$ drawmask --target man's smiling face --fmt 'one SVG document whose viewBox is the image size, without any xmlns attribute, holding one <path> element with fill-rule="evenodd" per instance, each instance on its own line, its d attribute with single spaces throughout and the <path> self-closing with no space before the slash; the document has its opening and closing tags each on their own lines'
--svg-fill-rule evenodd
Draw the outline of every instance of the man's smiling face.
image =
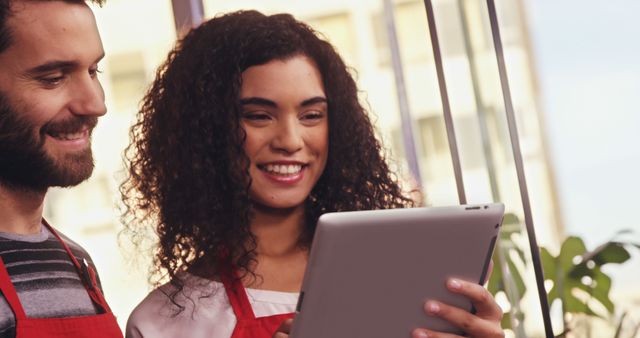
<svg viewBox="0 0 640 338">
<path fill-rule="evenodd" d="M 0 55 L 0 184 L 36 190 L 44 190 L 51 186 L 73 186 L 87 179 L 93 170 L 93 160 L 90 137 L 99 117 L 106 113 L 103 90 L 97 77 L 98 62 L 105 56 L 93 14 L 85 3 L 72 4 L 59 1 L 21 1 L 13 3 L 10 15 L 6 23 L 11 33 L 10 44 Z"/>
</svg>

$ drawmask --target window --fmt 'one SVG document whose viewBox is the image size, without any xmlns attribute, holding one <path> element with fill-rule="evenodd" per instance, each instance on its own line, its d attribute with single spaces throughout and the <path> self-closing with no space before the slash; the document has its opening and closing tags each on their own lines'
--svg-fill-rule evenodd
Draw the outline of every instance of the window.
<svg viewBox="0 0 640 338">
<path fill-rule="evenodd" d="M 144 93 L 147 82 L 143 56 L 140 51 L 131 51 L 129 52 L 112 55 L 107 58 L 109 69 L 108 75 L 110 79 L 115 111 L 127 111 L 132 108 L 136 108 Z"/>
</svg>

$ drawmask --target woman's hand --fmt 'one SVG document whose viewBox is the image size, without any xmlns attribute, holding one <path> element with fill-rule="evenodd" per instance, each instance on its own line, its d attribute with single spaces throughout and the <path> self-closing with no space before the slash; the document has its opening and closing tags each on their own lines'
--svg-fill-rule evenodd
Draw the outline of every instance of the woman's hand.
<svg viewBox="0 0 640 338">
<path fill-rule="evenodd" d="M 293 321 L 293 319 L 286 319 L 280 326 L 276 331 L 273 336 L 273 338 L 288 338 L 291 328 Z"/>
<path fill-rule="evenodd" d="M 504 337 L 504 333 L 500 325 L 503 313 L 501 309 L 495 301 L 491 294 L 481 285 L 457 279 L 449 279 L 446 284 L 448 289 L 452 292 L 465 296 L 471 301 L 476 310 L 475 315 L 465 310 L 432 300 L 426 302 L 424 307 L 425 311 L 428 315 L 438 317 L 451 323 L 465 332 L 468 337 L 483 338 Z M 438 332 L 423 328 L 419 328 L 412 331 L 412 338 L 440 338 L 459 337 L 459 336 L 447 333 Z"/>
</svg>

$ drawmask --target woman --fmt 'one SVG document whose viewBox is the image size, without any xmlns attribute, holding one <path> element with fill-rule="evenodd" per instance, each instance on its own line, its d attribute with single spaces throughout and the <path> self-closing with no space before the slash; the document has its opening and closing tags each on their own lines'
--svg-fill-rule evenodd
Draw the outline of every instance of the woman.
<svg viewBox="0 0 640 338">
<path fill-rule="evenodd" d="M 289 15 L 266 16 L 254 11 L 241 11 L 212 19 L 189 33 L 170 54 L 145 98 L 137 122 L 132 129 L 132 143 L 129 148 L 130 176 L 121 189 L 127 206 L 126 222 L 133 233 L 151 225 L 160 238 L 154 259 L 156 276 L 170 281 L 152 292 L 132 313 L 127 328 L 127 337 L 271 337 L 279 326 L 278 337 L 286 337 L 300 288 L 316 221 L 321 214 L 334 211 L 411 207 L 414 203 L 402 194 L 396 178 L 389 170 L 367 114 L 357 100 L 357 88 L 344 63 L 330 44 L 318 38 L 314 31 Z M 500 310 L 487 292 L 480 286 L 460 281 L 457 291 L 473 300 L 479 311 L 477 316 L 440 304 L 439 315 L 459 325 L 475 337 L 499 333 Z M 413 331 L 414 337 L 423 337 L 427 329 Z"/>
</svg>

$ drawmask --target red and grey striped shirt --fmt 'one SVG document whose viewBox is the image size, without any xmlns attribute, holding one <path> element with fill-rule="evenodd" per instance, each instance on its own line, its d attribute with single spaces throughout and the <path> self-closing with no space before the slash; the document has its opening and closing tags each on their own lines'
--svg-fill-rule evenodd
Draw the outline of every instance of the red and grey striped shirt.
<svg viewBox="0 0 640 338">
<path fill-rule="evenodd" d="M 46 227 L 42 225 L 40 234 L 24 235 L 0 232 L 0 254 L 23 307 L 28 317 L 41 318 L 68 317 L 94 315 L 100 310 L 92 302 L 73 264 L 63 246 L 57 239 Z M 0 293 L 0 338 L 15 338 L 15 317 L 4 297 Z M 69 247 L 77 260 L 81 262 L 85 259 L 96 270 L 89 256 L 85 250 L 65 236 L 59 233 L 61 237 Z"/>
</svg>

